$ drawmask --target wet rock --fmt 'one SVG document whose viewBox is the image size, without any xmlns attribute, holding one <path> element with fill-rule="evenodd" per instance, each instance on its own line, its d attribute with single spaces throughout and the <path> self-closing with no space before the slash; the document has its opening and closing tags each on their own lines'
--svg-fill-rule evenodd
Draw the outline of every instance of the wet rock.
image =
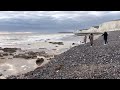
<svg viewBox="0 0 120 90">
<path fill-rule="evenodd" d="M 36 52 L 37 55 L 42 56 L 46 56 L 48 54 L 44 51 L 40 51 L 42 52 Z"/>
<path fill-rule="evenodd" d="M 8 56 L 10 54 L 6 53 L 3 53 L 3 56 Z"/>
<path fill-rule="evenodd" d="M 23 54 L 19 54 L 12 57 L 15 58 L 19 58 L 30 59 L 34 59 L 38 57 L 35 55 L 29 55 Z"/>
<path fill-rule="evenodd" d="M 0 77 L 1 76 L 4 74 L 0 73 Z"/>
<path fill-rule="evenodd" d="M 72 43 L 72 45 L 75 45 L 75 43 Z"/>
<path fill-rule="evenodd" d="M 36 60 L 36 64 L 39 66 L 44 62 L 44 58 L 39 58 Z"/>
<path fill-rule="evenodd" d="M 14 59 L 12 58 L 7 58 L 10 59 Z"/>
<path fill-rule="evenodd" d="M 3 54 L 0 53 L 0 57 L 3 57 Z"/>
<path fill-rule="evenodd" d="M 2 50 L 5 52 L 13 53 L 17 51 L 15 50 L 22 50 L 19 48 L 3 48 Z"/>
<path fill-rule="evenodd" d="M 13 55 L 11 56 L 15 55 L 11 53 L 8 55 Z"/>
<path fill-rule="evenodd" d="M 47 49 L 45 48 L 38 48 L 41 49 Z"/>
<path fill-rule="evenodd" d="M 38 55 L 39 56 L 50 57 L 50 55 L 49 55 L 44 51 L 38 52 L 28 51 L 30 52 L 26 52 L 23 54 L 14 55 L 13 58 L 18 58 L 31 59 L 36 59 Z"/>
<path fill-rule="evenodd" d="M 48 54 L 42 56 L 46 57 L 45 58 L 53 57 L 53 55 L 46 55 Z"/>
<path fill-rule="evenodd" d="M 1 50 L 4 48 L 0 47 L 0 51 Z"/>
<path fill-rule="evenodd" d="M 20 58 L 29 59 L 33 59 L 37 58 L 37 53 L 31 51 L 30 52 L 26 52 L 23 54 L 19 54 L 12 57 L 14 58 Z"/>
<path fill-rule="evenodd" d="M 63 42 L 49 42 L 49 43 L 61 45 L 64 45 Z"/>
<path fill-rule="evenodd" d="M 51 49 L 55 51 L 57 49 Z"/>
<path fill-rule="evenodd" d="M 49 40 L 51 39 L 46 39 Z"/>
</svg>

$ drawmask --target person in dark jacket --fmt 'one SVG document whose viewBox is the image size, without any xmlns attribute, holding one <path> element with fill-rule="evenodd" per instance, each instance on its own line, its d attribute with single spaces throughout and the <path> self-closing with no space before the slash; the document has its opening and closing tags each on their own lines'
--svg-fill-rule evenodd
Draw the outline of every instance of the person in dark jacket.
<svg viewBox="0 0 120 90">
<path fill-rule="evenodd" d="M 94 37 L 92 33 L 89 35 L 89 38 L 91 46 L 93 46 L 93 39 Z"/>
<path fill-rule="evenodd" d="M 104 37 L 105 45 L 109 42 L 107 40 L 108 36 L 107 32 L 103 32 L 105 33 L 102 35 Z"/>
</svg>

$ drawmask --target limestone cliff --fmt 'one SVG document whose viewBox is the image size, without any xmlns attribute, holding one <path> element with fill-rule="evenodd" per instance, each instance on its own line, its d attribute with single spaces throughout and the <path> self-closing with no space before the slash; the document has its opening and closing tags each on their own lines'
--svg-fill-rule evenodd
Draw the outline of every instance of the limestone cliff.
<svg viewBox="0 0 120 90">
<path fill-rule="evenodd" d="M 120 30 L 120 20 L 116 20 L 112 21 L 106 22 L 98 26 L 93 26 L 91 27 L 87 30 L 82 30 L 79 32 L 83 33 L 94 32 L 100 32 L 109 31 L 113 31 Z"/>
</svg>

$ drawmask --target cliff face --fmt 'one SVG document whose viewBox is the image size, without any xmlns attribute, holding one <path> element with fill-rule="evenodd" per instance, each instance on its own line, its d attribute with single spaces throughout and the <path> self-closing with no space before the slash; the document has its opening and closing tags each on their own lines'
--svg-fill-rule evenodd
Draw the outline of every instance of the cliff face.
<svg viewBox="0 0 120 90">
<path fill-rule="evenodd" d="M 109 31 L 113 31 L 120 30 L 120 20 L 115 20 L 117 21 L 112 21 L 106 22 L 98 26 L 97 25 L 97 29 L 96 27 L 91 27 L 87 30 L 83 30 L 79 32 L 100 32 Z"/>
</svg>

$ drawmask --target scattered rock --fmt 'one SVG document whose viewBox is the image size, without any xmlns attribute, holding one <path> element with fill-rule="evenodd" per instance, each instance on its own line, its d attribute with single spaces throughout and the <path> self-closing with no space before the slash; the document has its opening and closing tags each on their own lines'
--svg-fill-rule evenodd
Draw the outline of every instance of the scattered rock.
<svg viewBox="0 0 120 90">
<path fill-rule="evenodd" d="M 57 49 L 51 49 L 55 51 Z"/>
<path fill-rule="evenodd" d="M 3 55 L 4 54 L 0 53 L 0 57 L 3 57 Z"/>
<path fill-rule="evenodd" d="M 15 55 L 11 53 L 8 55 L 13 55 L 11 56 Z"/>
<path fill-rule="evenodd" d="M 44 61 L 44 59 L 43 58 L 38 58 L 36 61 L 36 63 L 39 67 Z"/>
<path fill-rule="evenodd" d="M 13 58 L 9 58 L 7 59 L 11 59 Z"/>
<path fill-rule="evenodd" d="M 32 44 L 27 44 L 30 45 Z"/>
<path fill-rule="evenodd" d="M 5 52 L 13 53 L 17 51 L 15 50 L 22 50 L 19 48 L 3 48 L 2 50 Z"/>
<path fill-rule="evenodd" d="M 15 58 L 19 58 L 30 59 L 34 59 L 38 57 L 35 55 L 29 55 L 23 54 L 19 54 L 12 57 Z"/>
<path fill-rule="evenodd" d="M 6 53 L 3 53 L 3 56 L 8 56 L 10 54 Z"/>
<path fill-rule="evenodd" d="M 72 45 L 75 45 L 75 43 L 72 43 Z"/>
<path fill-rule="evenodd" d="M 1 76 L 4 74 L 0 73 L 0 77 Z"/>
<path fill-rule="evenodd" d="M 49 43 L 61 45 L 64 45 L 63 42 L 49 42 Z"/>
<path fill-rule="evenodd" d="M 38 48 L 41 49 L 47 49 L 45 48 Z"/>
</svg>

